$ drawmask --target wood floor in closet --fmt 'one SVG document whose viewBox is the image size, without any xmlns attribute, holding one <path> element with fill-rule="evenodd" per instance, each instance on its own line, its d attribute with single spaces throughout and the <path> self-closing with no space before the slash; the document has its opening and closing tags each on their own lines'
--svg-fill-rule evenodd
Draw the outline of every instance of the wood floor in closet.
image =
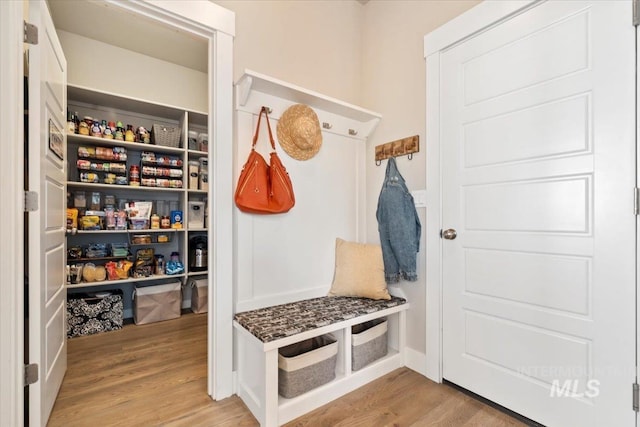
<svg viewBox="0 0 640 427">
<path fill-rule="evenodd" d="M 71 339 L 68 343 L 68 370 L 49 422 L 48 426 L 82 427 L 91 426 L 258 426 L 256 420 L 237 395 L 214 403 L 206 394 L 206 315 L 187 314 L 175 320 L 140 326 L 125 326 L 122 330 L 98 335 Z M 406 368 L 401 368 L 347 395 L 287 424 L 293 426 L 522 426 L 525 425 L 505 414 L 446 385 L 437 384 Z"/>
</svg>

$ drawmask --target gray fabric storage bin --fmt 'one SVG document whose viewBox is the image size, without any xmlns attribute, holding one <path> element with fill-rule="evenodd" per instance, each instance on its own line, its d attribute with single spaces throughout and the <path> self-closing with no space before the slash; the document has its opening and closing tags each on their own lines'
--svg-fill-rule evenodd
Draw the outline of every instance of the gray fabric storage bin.
<svg viewBox="0 0 640 427">
<path fill-rule="evenodd" d="M 387 322 L 386 318 L 380 318 L 352 326 L 352 370 L 357 371 L 376 360 L 385 356 L 388 352 L 387 337 Z"/>
<path fill-rule="evenodd" d="M 328 382 L 332 381 L 335 377 L 335 371 L 337 356 L 338 344 L 334 336 L 330 334 L 326 334 L 280 348 L 278 356 L 278 393 L 285 398 L 293 398 Z"/>
</svg>

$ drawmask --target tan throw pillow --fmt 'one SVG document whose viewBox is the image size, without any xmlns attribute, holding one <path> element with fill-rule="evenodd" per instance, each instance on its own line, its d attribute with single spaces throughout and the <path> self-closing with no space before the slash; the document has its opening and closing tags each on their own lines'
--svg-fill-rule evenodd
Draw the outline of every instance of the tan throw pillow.
<svg viewBox="0 0 640 427">
<path fill-rule="evenodd" d="M 372 299 L 391 299 L 385 280 L 381 245 L 373 244 L 363 244 L 347 241 L 337 238 L 335 253 L 335 270 L 333 282 L 329 295 L 334 296 L 364 297 Z"/>
</svg>

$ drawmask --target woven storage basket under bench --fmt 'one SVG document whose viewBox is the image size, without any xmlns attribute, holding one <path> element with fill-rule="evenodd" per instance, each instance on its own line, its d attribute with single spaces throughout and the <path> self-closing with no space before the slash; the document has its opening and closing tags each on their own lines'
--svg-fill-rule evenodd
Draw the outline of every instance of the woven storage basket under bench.
<svg viewBox="0 0 640 427">
<path fill-rule="evenodd" d="M 263 426 L 278 426 L 296 418 L 404 365 L 404 353 L 406 330 L 406 310 L 410 307 L 403 298 L 394 297 L 390 300 L 374 300 L 363 298 L 326 296 L 249 311 L 236 314 L 234 324 L 238 346 L 237 385 L 238 394 Z M 380 338 L 376 343 L 375 357 L 367 357 L 367 364 L 362 367 L 360 353 L 353 355 L 352 327 L 377 319 L 383 319 L 388 331 L 384 336 L 388 341 L 388 348 L 384 345 L 384 352 L 380 350 Z M 290 349 L 295 346 L 310 352 L 302 356 L 314 361 L 287 365 L 286 357 L 291 356 Z M 292 365 L 297 365 L 304 369 L 303 376 L 286 371 Z M 296 378 L 312 378 L 307 385 L 293 382 Z M 357 371 L 351 368 L 355 359 L 358 366 Z M 282 395 L 296 397 L 286 398 Z M 310 354 L 317 351 L 317 355 Z"/>
</svg>

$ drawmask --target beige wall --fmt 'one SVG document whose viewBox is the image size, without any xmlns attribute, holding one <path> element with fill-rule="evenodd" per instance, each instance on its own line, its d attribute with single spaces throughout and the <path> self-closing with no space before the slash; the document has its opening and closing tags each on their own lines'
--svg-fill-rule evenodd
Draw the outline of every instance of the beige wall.
<svg viewBox="0 0 640 427">
<path fill-rule="evenodd" d="M 394 140 L 418 134 L 420 138 L 420 152 L 415 154 L 412 160 L 402 157 L 397 159 L 398 168 L 411 191 L 426 188 L 425 145 L 426 86 L 425 61 L 423 55 L 423 37 L 428 33 L 478 3 L 478 0 L 464 1 L 444 1 L 372 0 L 364 6 L 363 48 L 363 87 L 362 106 L 382 114 L 383 119 L 367 143 L 367 220 L 367 240 L 371 242 L 379 241 L 375 214 L 378 197 L 384 177 L 386 161 L 380 167 L 375 167 L 374 154 L 375 146 Z M 424 257 L 426 208 L 417 208 L 422 225 L 421 250 L 418 256 L 418 283 L 402 282 L 389 290 L 394 294 L 405 296 L 412 306 L 408 313 L 408 330 L 407 343 L 409 347 L 421 353 L 426 353 L 426 274 Z"/>
<path fill-rule="evenodd" d="M 236 80 L 246 68 L 379 112 L 383 118 L 367 145 L 367 219 L 367 242 L 379 242 L 375 213 L 378 196 L 384 176 L 386 162 L 376 168 L 374 160 L 374 146 L 418 133 L 422 150 L 410 161 L 406 158 L 398 159 L 399 168 L 411 190 L 425 189 L 425 62 L 423 56 L 423 36 L 476 4 L 478 0 L 461 1 L 451 0 L 412 1 L 408 0 L 372 0 L 363 6 L 355 0 L 301 1 L 259 1 L 218 0 L 214 2 L 236 13 L 236 38 L 234 42 L 234 71 Z M 408 346 L 420 353 L 426 354 L 425 334 L 426 320 L 424 242 L 424 227 L 418 268 L 419 280 L 415 283 L 404 282 L 391 288 L 394 294 L 406 296 L 412 305 L 408 318 Z M 425 207 L 417 210 L 424 226 L 426 215 Z"/>
<path fill-rule="evenodd" d="M 236 36 L 234 40 L 234 81 L 238 79 L 247 68 L 356 105 L 360 103 L 362 65 L 361 61 L 362 43 L 363 6 L 354 0 L 300 1 L 287 0 L 281 1 L 260 0 L 252 1 L 230 0 L 216 0 L 213 2 L 236 13 Z"/>
</svg>

